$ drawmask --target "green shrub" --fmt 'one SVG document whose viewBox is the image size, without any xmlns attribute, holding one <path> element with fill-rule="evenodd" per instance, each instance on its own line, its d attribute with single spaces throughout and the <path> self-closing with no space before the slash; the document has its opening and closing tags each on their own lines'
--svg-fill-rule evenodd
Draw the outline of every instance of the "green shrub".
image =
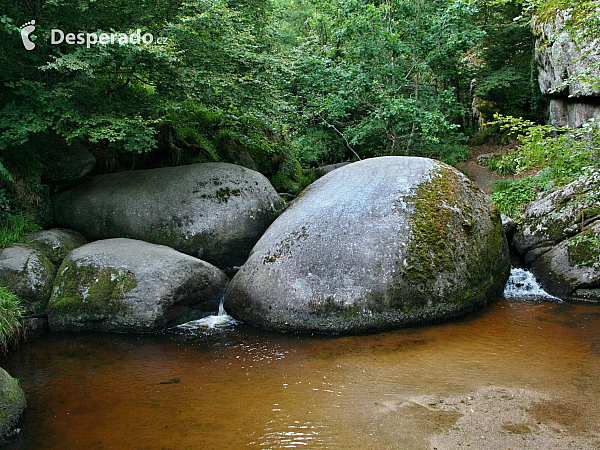
<svg viewBox="0 0 600 450">
<path fill-rule="evenodd" d="M 502 156 L 495 157 L 490 160 L 487 165 L 488 170 L 495 171 L 502 176 L 513 175 L 517 173 L 517 165 L 516 161 L 512 158 L 505 155 L 500 155 Z"/>
<path fill-rule="evenodd" d="M 518 134 L 518 140 L 523 144 L 518 148 L 512 150 L 494 163 L 497 171 L 504 170 L 505 174 L 518 173 L 534 170 L 548 169 L 551 177 L 559 185 L 564 185 L 578 177 L 585 169 L 597 165 L 600 158 L 600 129 L 593 120 L 576 129 L 565 127 L 556 127 L 549 125 L 537 125 L 530 121 L 510 116 L 503 116 L 495 114 L 495 119 L 502 129 L 507 129 Z"/>
<path fill-rule="evenodd" d="M 10 346 L 18 342 L 23 333 L 23 318 L 25 311 L 21 304 L 19 298 L 3 285 L 0 285 L 0 354 L 4 354 Z"/>
<path fill-rule="evenodd" d="M 493 193 L 491 196 L 494 201 L 502 213 L 514 218 L 519 222 L 518 218 L 524 206 L 535 199 L 538 192 L 548 189 L 550 186 L 550 176 L 547 174 L 542 176 L 528 177 L 512 180 L 497 180 Z"/>
<path fill-rule="evenodd" d="M 0 248 L 3 248 L 16 242 L 25 235 L 41 229 L 41 227 L 35 223 L 34 217 L 26 213 L 20 213 L 14 214 L 6 213 L 4 214 L 0 214 Z"/>
</svg>

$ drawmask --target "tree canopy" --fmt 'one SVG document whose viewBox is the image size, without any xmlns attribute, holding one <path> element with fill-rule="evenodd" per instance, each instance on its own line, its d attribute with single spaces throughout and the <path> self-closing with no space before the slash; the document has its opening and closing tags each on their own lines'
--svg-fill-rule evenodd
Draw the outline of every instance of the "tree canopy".
<svg viewBox="0 0 600 450">
<path fill-rule="evenodd" d="M 5 209 L 17 176 L 38 180 L 45 151 L 51 142 L 81 143 L 99 159 L 98 172 L 139 168 L 149 154 L 154 165 L 231 159 L 231 154 L 244 153 L 261 171 L 291 189 L 305 185 L 302 168 L 379 155 L 421 155 L 454 162 L 465 156 L 467 139 L 473 132 L 472 101 L 475 94 L 485 115 L 502 113 L 535 117 L 540 105 L 532 62 L 533 38 L 527 20 L 532 11 L 547 15 L 554 8 L 575 8 L 571 23 L 585 39 L 597 37 L 598 12 L 592 1 L 538 0 L 44 0 L 0 0 L 0 154 L 0 209 Z M 92 45 L 51 41 L 53 28 L 65 33 L 153 34 L 153 43 L 100 43 Z M 24 27 L 35 19 L 35 30 L 29 35 L 36 48 L 25 50 L 21 37 Z"/>
</svg>

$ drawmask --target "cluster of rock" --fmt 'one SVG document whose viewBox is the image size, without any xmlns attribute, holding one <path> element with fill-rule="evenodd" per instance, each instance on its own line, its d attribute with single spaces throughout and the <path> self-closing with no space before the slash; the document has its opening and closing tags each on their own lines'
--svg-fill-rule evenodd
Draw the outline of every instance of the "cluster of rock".
<svg viewBox="0 0 600 450">
<path fill-rule="evenodd" d="M 523 214 L 522 223 L 513 239 L 514 248 L 523 257 L 525 265 L 529 267 L 547 292 L 564 300 L 600 302 L 600 171 L 596 170 L 583 174 L 581 178 L 565 186 L 546 193 L 535 201 L 529 204 Z"/>
<path fill-rule="evenodd" d="M 28 236 L 23 243 L 4 249 L 0 255 L 0 280 L 26 301 L 32 313 L 47 314 L 51 330 L 152 331 L 216 312 L 229 281 L 222 269 L 243 265 L 225 294 L 226 306 L 235 317 L 257 326 L 286 331 L 357 332 L 437 321 L 469 311 L 499 296 L 509 273 L 508 251 L 499 216 L 488 197 L 459 172 L 449 166 L 426 158 L 384 157 L 354 163 L 332 171 L 310 187 L 285 213 L 274 222 L 283 204 L 266 178 L 253 170 L 221 162 L 96 176 L 53 197 L 54 222 L 69 228 L 44 231 Z"/>
<path fill-rule="evenodd" d="M 152 331 L 216 313 L 228 282 L 224 269 L 243 263 L 252 247 L 282 209 L 282 202 L 266 178 L 254 171 L 226 163 L 211 163 L 97 176 L 57 195 L 53 199 L 55 222 L 69 228 L 47 230 L 28 235 L 21 243 L 4 249 L 0 254 L 0 281 L 21 298 L 31 314 L 47 314 L 50 330 Z"/>
<path fill-rule="evenodd" d="M 549 123 L 556 126 L 568 126 L 574 128 L 580 127 L 591 119 L 600 120 L 600 87 L 591 85 L 587 80 L 596 79 L 600 76 L 600 55 L 597 42 L 578 43 L 576 38 L 565 25 L 569 18 L 569 11 L 559 10 L 556 15 L 551 18 L 543 20 L 539 18 L 534 22 L 533 29 L 536 36 L 535 54 L 538 70 L 538 81 L 541 92 L 550 99 L 549 112 Z"/>
<path fill-rule="evenodd" d="M 98 176 L 53 197 L 54 222 L 70 229 L 52 229 L 35 233 L 0 253 L 0 281 L 21 297 L 32 314 L 47 314 L 50 330 L 83 330 L 149 332 L 216 313 L 223 296 L 229 313 L 250 324 L 279 331 L 322 332 L 362 332 L 438 321 L 468 312 L 500 296 L 509 273 L 508 248 L 499 215 L 488 197 L 459 172 L 443 163 L 423 158 L 389 157 L 372 159 L 338 168 L 319 179 L 276 220 L 283 204 L 266 178 L 252 170 L 229 164 L 204 164 Z M 0 437 L 13 427 L 26 403 L 17 382 L 0 369 Z M 244 264 L 230 283 L 223 269 Z"/>
</svg>

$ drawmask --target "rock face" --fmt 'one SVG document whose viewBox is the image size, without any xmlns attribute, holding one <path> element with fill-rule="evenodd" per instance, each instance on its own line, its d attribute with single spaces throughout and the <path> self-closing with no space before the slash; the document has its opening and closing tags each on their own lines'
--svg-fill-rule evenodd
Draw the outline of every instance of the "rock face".
<svg viewBox="0 0 600 450">
<path fill-rule="evenodd" d="M 30 234 L 23 238 L 23 242 L 27 245 L 38 250 L 46 255 L 51 262 L 57 266 L 60 265 L 65 256 L 71 251 L 87 243 L 86 239 L 80 234 L 74 231 L 63 229 L 55 228 L 53 229 L 40 231 Z"/>
<path fill-rule="evenodd" d="M 55 221 L 62 226 L 79 231 L 90 240 L 118 237 L 132 238 L 169 246 L 179 251 L 202 259 L 222 268 L 242 265 L 253 246 L 277 215 L 282 203 L 276 192 L 265 177 L 257 172 L 242 167 L 224 163 L 207 163 L 165 168 L 118 173 L 94 177 L 85 183 L 53 197 L 53 210 Z"/>
<path fill-rule="evenodd" d="M 14 429 L 23 411 L 27 406 L 25 395 L 18 382 L 7 373 L 4 369 L 0 368 L 0 440 Z"/>
<path fill-rule="evenodd" d="M 565 300 L 580 300 L 600 302 L 600 171 L 596 170 L 583 176 L 578 180 L 545 195 L 528 205 L 523 215 L 523 223 L 513 239 L 513 243 L 517 252 L 523 256 L 524 260 L 546 291 Z"/>
<path fill-rule="evenodd" d="M 473 309 L 500 295 L 509 274 L 508 250 L 500 219 L 489 198 L 459 172 L 447 165 L 430 159 L 410 157 L 384 157 L 365 160 L 337 169 L 312 184 L 271 226 L 253 249 L 247 262 L 232 280 L 225 296 L 225 308 L 233 316 L 253 325 L 280 331 L 320 332 L 357 332 L 398 327 L 441 320 Z"/>
<path fill-rule="evenodd" d="M 14 245 L 4 249 L 0 254 L 0 283 L 6 286 L 23 301 L 29 312 L 38 313 L 44 313 L 51 293 L 53 280 L 57 269 L 42 252 L 23 245 Z"/>
<path fill-rule="evenodd" d="M 597 45 L 593 43 L 582 47 L 575 43 L 569 31 L 565 29 L 565 22 L 568 18 L 568 12 L 559 10 L 554 18 L 547 20 L 537 20 L 534 24 L 534 32 L 536 36 L 536 46 L 535 55 L 539 73 L 538 79 L 541 92 L 551 98 L 550 103 L 550 123 L 556 126 L 562 126 L 579 127 L 592 118 L 600 119 L 600 88 L 593 86 L 581 79 L 577 78 L 577 74 L 587 74 L 596 77 L 600 76 L 600 56 Z"/>
<path fill-rule="evenodd" d="M 156 330 L 185 321 L 196 319 L 216 312 L 228 280 L 224 273 L 212 265 L 164 246 L 128 239 L 108 239 L 94 242 L 75 249 L 65 258 L 58 271 L 52 295 L 48 305 L 48 317 L 51 330 L 77 331 L 82 330 L 142 332 Z"/>
</svg>

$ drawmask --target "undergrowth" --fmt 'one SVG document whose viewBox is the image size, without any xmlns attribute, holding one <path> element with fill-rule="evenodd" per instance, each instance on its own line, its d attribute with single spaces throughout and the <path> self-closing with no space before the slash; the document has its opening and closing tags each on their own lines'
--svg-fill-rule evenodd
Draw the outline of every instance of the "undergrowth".
<svg viewBox="0 0 600 450">
<path fill-rule="evenodd" d="M 536 198 L 537 193 L 555 186 L 562 186 L 576 179 L 588 169 L 598 167 L 600 158 L 600 127 L 592 120 L 580 128 L 556 127 L 549 125 L 537 125 L 530 121 L 510 116 L 495 115 L 496 123 L 504 130 L 509 130 L 516 134 L 522 145 L 488 162 L 488 168 L 504 176 L 528 173 L 538 173 L 533 176 L 526 176 L 512 180 L 501 180 L 497 182 L 492 196 L 502 213 L 517 218 L 525 205 Z"/>
<path fill-rule="evenodd" d="M 548 174 L 543 176 L 529 177 L 511 180 L 498 180 L 491 196 L 494 201 L 502 213 L 506 215 L 517 219 L 525 206 L 536 198 L 538 192 L 546 190 L 551 184 L 551 180 Z"/>
<path fill-rule="evenodd" d="M 10 346 L 16 344 L 23 334 L 23 319 L 25 311 L 18 297 L 5 286 L 0 285 L 0 354 L 5 354 Z"/>
<path fill-rule="evenodd" d="M 0 249 L 8 246 L 16 242 L 25 235 L 41 229 L 40 225 L 37 225 L 33 216 L 23 212 L 14 214 L 8 213 L 0 214 Z"/>
</svg>

